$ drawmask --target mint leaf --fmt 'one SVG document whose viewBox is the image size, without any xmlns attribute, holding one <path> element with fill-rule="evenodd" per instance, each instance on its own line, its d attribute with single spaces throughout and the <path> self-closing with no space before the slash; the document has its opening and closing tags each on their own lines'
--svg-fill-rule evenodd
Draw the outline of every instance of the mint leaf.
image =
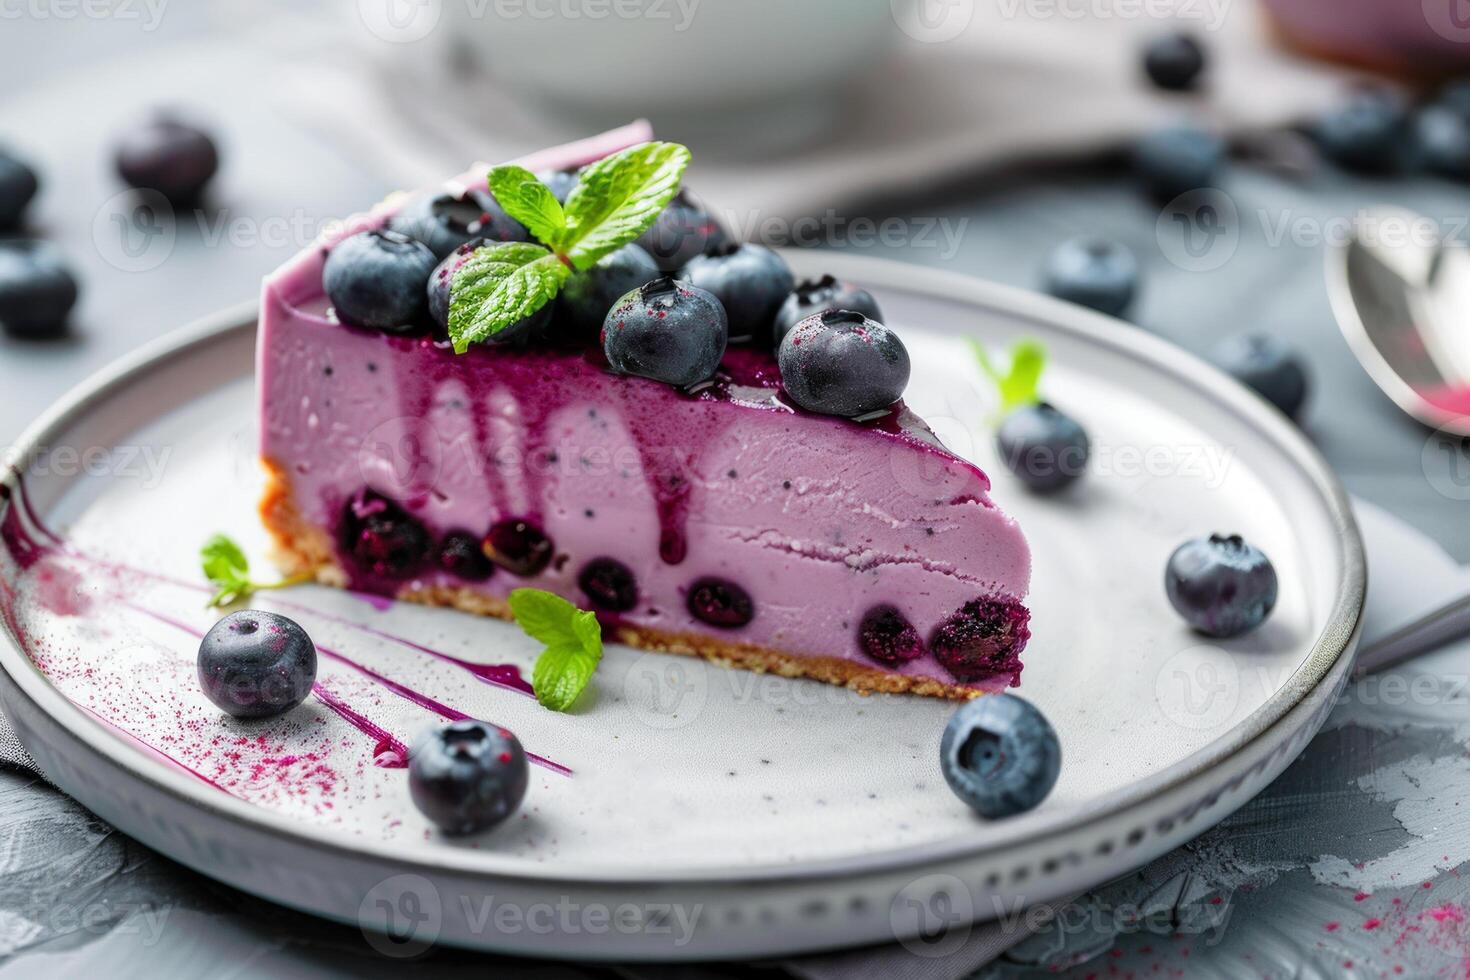
<svg viewBox="0 0 1470 980">
<path fill-rule="evenodd" d="M 218 590 L 209 602 L 210 606 L 228 605 L 249 591 L 248 560 L 243 551 L 233 540 L 222 534 L 216 534 L 207 541 L 200 551 L 201 564 L 206 578 Z"/>
<path fill-rule="evenodd" d="M 455 274 L 452 282 L 448 331 L 456 353 L 464 353 L 472 343 L 485 340 L 537 311 L 555 296 L 570 272 L 562 260 L 542 246 L 526 243 L 503 243 L 477 249 Z"/>
<path fill-rule="evenodd" d="M 494 167 L 488 175 L 488 186 L 506 212 L 524 224 L 545 246 L 528 243 L 505 243 L 478 248 L 457 271 L 451 284 L 448 329 L 456 353 L 465 353 L 470 345 L 490 338 L 538 310 L 555 297 L 573 270 L 585 271 L 603 257 L 634 240 L 651 225 L 675 195 L 691 156 L 687 148 L 674 143 L 650 142 L 628 148 L 583 168 L 565 205 L 559 204 L 550 190 L 525 168 L 513 165 Z"/>
<path fill-rule="evenodd" d="M 661 142 L 651 142 L 634 146 L 596 162 L 583 169 L 565 205 L 565 230 L 551 245 L 578 270 L 586 270 L 604 256 L 639 237 L 675 195 L 691 155 L 683 145 Z"/>
<path fill-rule="evenodd" d="M 256 591 L 280 588 L 306 581 L 310 577 L 305 575 L 284 579 L 274 583 L 258 583 L 250 581 L 248 559 L 238 544 L 224 534 L 215 534 L 200 549 L 201 565 L 206 578 L 217 589 L 206 606 L 215 607 L 229 605 L 246 597 Z"/>
<path fill-rule="evenodd" d="M 985 349 L 979 342 L 972 339 L 970 343 L 983 370 L 995 384 L 1001 397 L 1000 415 L 1004 415 L 1015 408 L 1040 402 L 1039 381 L 1045 367 L 1047 358 L 1046 349 L 1040 342 L 1026 339 L 1017 342 L 1011 349 L 1006 372 L 1002 373 L 994 366 Z"/>
<path fill-rule="evenodd" d="M 528 588 L 517 588 L 510 593 L 509 602 L 514 619 L 529 636 L 548 646 L 581 643 L 572 626 L 575 615 L 580 611 L 576 606 L 560 596 L 543 590 Z"/>
<path fill-rule="evenodd" d="M 538 701 L 553 711 L 567 711 L 587 686 L 602 656 L 601 628 L 592 612 L 581 610 L 560 596 L 539 589 L 522 588 L 511 591 L 509 599 L 512 614 L 525 633 L 547 646 L 534 664 L 532 682 Z"/>
<path fill-rule="evenodd" d="M 533 686 L 538 702 L 550 710 L 564 712 L 570 709 L 590 681 L 600 659 L 600 649 L 596 655 L 590 655 L 582 646 L 574 644 L 550 646 L 539 656 L 533 670 Z"/>
<path fill-rule="evenodd" d="M 528 170 L 516 165 L 497 166 L 489 172 L 488 188 L 508 215 L 521 223 L 541 242 L 549 244 L 556 242 L 565 229 L 566 219 L 563 208 L 547 186 Z"/>
</svg>

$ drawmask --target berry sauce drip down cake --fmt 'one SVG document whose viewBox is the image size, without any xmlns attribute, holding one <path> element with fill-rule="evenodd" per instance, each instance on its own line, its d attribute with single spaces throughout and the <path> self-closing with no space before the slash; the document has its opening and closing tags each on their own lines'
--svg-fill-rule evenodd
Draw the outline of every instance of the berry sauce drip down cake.
<svg viewBox="0 0 1470 980">
<path fill-rule="evenodd" d="M 288 571 L 368 593 L 508 618 L 510 593 L 521 586 L 547 590 L 595 613 L 609 640 L 868 691 L 964 697 L 1017 684 L 1028 628 L 1029 551 L 1018 526 L 991 502 L 986 474 L 948 451 L 902 400 L 909 356 L 867 291 L 829 278 L 798 284 L 779 255 L 758 245 L 735 244 L 679 185 L 688 154 L 681 146 L 653 142 L 636 126 L 455 180 L 443 188 L 385 204 L 344 234 L 296 256 L 264 282 L 258 353 L 262 454 L 269 480 L 260 511 Z"/>
</svg>

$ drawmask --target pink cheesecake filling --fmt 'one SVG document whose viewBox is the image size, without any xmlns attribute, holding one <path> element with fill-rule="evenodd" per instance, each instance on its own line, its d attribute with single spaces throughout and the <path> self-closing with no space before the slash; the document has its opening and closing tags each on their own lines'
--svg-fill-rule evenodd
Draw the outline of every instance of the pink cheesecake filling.
<svg viewBox="0 0 1470 980">
<path fill-rule="evenodd" d="M 1029 586 L 1030 554 L 1019 528 L 990 502 L 985 473 L 945 450 L 921 420 L 899 405 L 883 419 L 865 423 L 796 411 L 781 395 L 775 359 L 763 351 L 732 347 L 716 380 L 694 393 L 608 371 L 598 352 L 480 347 L 458 356 L 444 343 L 366 333 L 334 322 L 321 291 L 319 248 L 292 262 L 265 282 L 259 352 L 262 452 L 288 479 L 295 509 L 306 522 L 327 532 L 354 587 L 389 595 L 450 585 L 501 598 L 520 586 L 547 589 L 588 607 L 586 570 L 620 562 L 633 576 L 630 608 L 598 610 L 603 621 L 679 635 L 698 634 L 802 656 L 844 659 L 871 669 L 991 691 L 1017 682 L 1028 631 L 1023 599 Z M 458 530 L 480 538 L 501 523 L 523 524 L 549 539 L 550 561 L 529 576 L 499 568 L 485 581 L 466 581 L 428 561 L 400 578 L 366 567 L 349 545 L 364 512 L 385 500 L 410 515 L 435 542 Z M 734 606 L 720 582 L 737 586 Z M 612 592 L 628 583 L 602 581 Z"/>
</svg>

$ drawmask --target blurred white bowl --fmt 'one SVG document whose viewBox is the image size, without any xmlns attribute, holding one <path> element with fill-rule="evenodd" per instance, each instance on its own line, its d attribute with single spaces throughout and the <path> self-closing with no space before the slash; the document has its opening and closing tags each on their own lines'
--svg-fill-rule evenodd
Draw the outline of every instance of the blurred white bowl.
<svg viewBox="0 0 1470 980">
<path fill-rule="evenodd" d="M 445 16 L 454 39 L 506 88 L 586 122 L 601 123 L 644 115 L 674 130 L 740 128 L 745 138 L 782 141 L 804 127 L 828 120 L 846 82 L 873 67 L 898 32 L 893 0 L 491 0 L 482 4 L 445 3 Z"/>
</svg>

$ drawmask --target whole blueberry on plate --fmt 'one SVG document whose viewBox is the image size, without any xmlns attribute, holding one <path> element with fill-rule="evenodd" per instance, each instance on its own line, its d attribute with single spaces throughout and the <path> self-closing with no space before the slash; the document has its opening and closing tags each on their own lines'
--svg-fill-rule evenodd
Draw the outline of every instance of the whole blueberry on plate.
<svg viewBox="0 0 1470 980">
<path fill-rule="evenodd" d="M 1041 803 L 1054 787 L 1060 773 L 1061 753 L 1057 733 L 1041 712 L 1027 701 L 1005 692 L 981 696 L 959 708 L 946 726 L 940 745 L 942 774 L 956 795 L 984 818 L 998 819 L 1029 811 Z"/>
<path fill-rule="evenodd" d="M 0 229 L 9 229 L 19 225 L 26 209 L 38 190 L 39 182 L 34 171 L 27 163 L 13 155 L 6 149 L 0 147 Z"/>
<path fill-rule="evenodd" d="M 1414 120 L 1414 137 L 1418 153 L 1425 166 L 1432 171 L 1456 179 L 1470 179 L 1470 116 L 1443 105 L 1432 105 L 1419 111 Z"/>
<path fill-rule="evenodd" d="M 392 333 L 412 333 L 422 329 L 428 318 L 427 285 L 436 265 L 435 256 L 428 246 L 406 235 L 390 230 L 371 230 L 352 235 L 337 243 L 328 256 L 323 269 L 323 286 L 339 320 L 350 325 Z"/>
<path fill-rule="evenodd" d="M 1308 378 L 1300 356 L 1292 346 L 1268 334 L 1248 333 L 1225 339 L 1212 350 L 1211 360 L 1219 367 L 1269 401 L 1286 416 L 1295 418 L 1303 405 L 1308 391 Z"/>
<path fill-rule="evenodd" d="M 259 718 L 279 715 L 301 704 L 311 691 L 317 675 L 317 649 L 305 631 L 294 621 L 277 614 L 255 610 L 241 610 L 223 618 L 211 628 L 200 643 L 197 666 L 202 691 L 218 708 L 237 718 Z"/>
<path fill-rule="evenodd" d="M 1396 94 L 1385 90 L 1369 89 L 1355 94 L 1345 103 L 1321 116 L 1314 126 L 1313 133 L 1323 153 L 1345 169 L 1374 174 L 1393 172 L 1401 168 L 1407 158 L 1410 147 L 1407 106 Z"/>
<path fill-rule="evenodd" d="M 661 277 L 660 270 L 649 254 L 636 244 L 629 244 L 605 256 L 589 269 L 572 273 L 562 287 L 557 297 L 552 327 L 555 342 L 584 345 L 597 342 L 604 320 L 614 304 L 630 291 Z"/>
<path fill-rule="evenodd" d="M 677 272 L 696 256 L 707 253 L 725 243 L 729 236 L 710 212 L 699 204 L 682 188 L 649 228 L 635 242 L 648 252 L 662 271 L 670 273 Z"/>
<path fill-rule="evenodd" d="M 1062 242 L 1048 257 L 1044 272 L 1044 287 L 1050 295 L 1114 316 L 1119 316 L 1130 306 L 1137 292 L 1139 281 L 1139 265 L 1132 251 L 1119 242 L 1093 237 L 1078 237 Z"/>
<path fill-rule="evenodd" d="M 728 344 L 728 327 L 725 310 L 718 299 L 701 288 L 663 276 L 625 294 L 606 315 L 601 336 L 604 353 L 614 371 L 687 387 L 710 378 L 718 367 Z"/>
<path fill-rule="evenodd" d="M 65 331 L 67 318 L 78 297 L 78 285 L 59 249 L 49 243 L 29 240 L 0 240 L 0 327 L 13 336 L 38 339 L 59 336 Z"/>
<path fill-rule="evenodd" d="M 768 247 L 754 244 L 725 243 L 705 255 L 696 256 L 685 267 L 678 277 L 712 293 L 725 307 L 732 342 L 756 339 L 764 343 L 768 341 L 776 315 L 795 286 L 794 278 L 785 261 Z"/>
<path fill-rule="evenodd" d="M 523 225 L 508 216 L 488 191 L 472 190 L 460 195 L 445 193 L 415 197 L 388 220 L 388 228 L 420 241 L 430 249 L 438 259 L 443 259 L 458 248 L 472 241 L 496 242 L 509 241 L 527 241 L 531 238 Z"/>
<path fill-rule="evenodd" d="M 410 751 L 409 788 L 414 805 L 444 833 L 457 835 L 470 834 L 488 829 L 506 820 L 522 803 L 530 781 L 527 755 L 516 737 L 506 729 L 475 720 L 460 720 L 425 734 Z"/>
<path fill-rule="evenodd" d="M 843 309 L 858 312 L 878 322 L 885 322 L 880 307 L 870 293 L 852 283 L 841 281 L 830 275 L 824 275 L 819 278 L 801 280 L 785 299 L 776 316 L 773 325 L 773 344 L 778 347 L 784 337 L 796 323 L 809 316 L 829 310 Z"/>
<path fill-rule="evenodd" d="M 1195 86 L 1205 66 L 1205 53 L 1203 47 L 1195 37 L 1187 33 L 1177 32 L 1155 38 L 1148 43 L 1144 51 L 1144 68 L 1151 81 L 1159 88 L 1172 91 L 1186 90 Z"/>
<path fill-rule="evenodd" d="M 490 243 L 476 239 L 458 247 L 435 266 L 427 281 L 427 307 L 430 320 L 441 336 L 447 337 L 447 331 L 453 280 L 455 274 L 472 256 L 479 249 Z M 506 327 L 482 342 L 492 345 L 510 345 L 523 344 L 533 336 L 545 332 L 552 318 L 553 305 L 548 303 L 530 315 Z"/>
<path fill-rule="evenodd" d="M 174 206 L 189 206 L 199 202 L 207 185 L 218 169 L 219 157 L 217 147 L 209 134 L 195 125 L 169 115 L 161 115 L 126 130 L 117 140 L 113 157 L 117 173 L 132 188 L 155 191 Z"/>
<path fill-rule="evenodd" d="M 579 181 L 580 172 L 577 168 L 560 170 L 544 171 L 537 174 L 538 179 L 550 189 L 553 195 L 559 202 L 564 204 Z"/>
<path fill-rule="evenodd" d="M 1191 191 L 1216 187 L 1226 158 L 1226 145 L 1218 135 L 1196 127 L 1183 125 L 1161 129 L 1145 136 L 1135 144 L 1133 155 L 1134 169 L 1147 190 L 1160 201 L 1166 202 Z"/>
<path fill-rule="evenodd" d="M 1260 550 L 1244 541 L 1240 536 L 1215 534 L 1208 538 L 1193 539 L 1178 547 L 1169 560 L 1165 575 L 1166 594 L 1177 612 L 1196 630 L 1212 637 L 1229 638 L 1257 628 L 1273 610 L 1278 594 L 1278 579 L 1271 562 Z"/>
<path fill-rule="evenodd" d="M 1090 441 L 1083 427 L 1070 417 L 1049 404 L 1042 402 L 1015 409 L 1006 415 L 997 431 L 997 449 L 1008 468 L 1032 490 L 1043 493 L 1056 492 L 1076 481 L 1086 470 L 1090 455 Z"/>
<path fill-rule="evenodd" d="M 855 311 L 831 310 L 803 319 L 787 333 L 776 355 L 783 388 L 792 401 L 808 411 L 856 418 L 887 408 L 901 398 L 910 378 L 911 366 L 908 352 L 899 337 L 882 324 Z"/>
</svg>

